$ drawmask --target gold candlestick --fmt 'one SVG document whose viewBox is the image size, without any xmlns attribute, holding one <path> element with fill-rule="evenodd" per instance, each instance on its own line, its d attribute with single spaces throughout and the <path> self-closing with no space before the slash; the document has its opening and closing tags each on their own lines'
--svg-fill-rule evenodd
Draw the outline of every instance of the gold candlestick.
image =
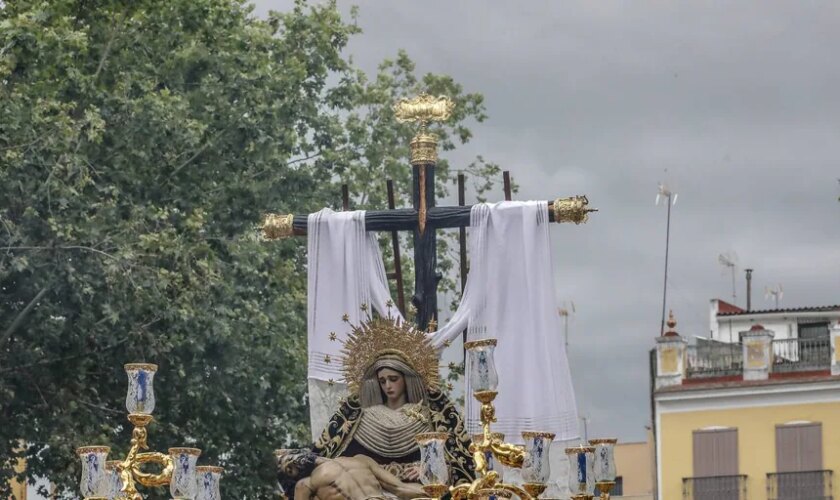
<svg viewBox="0 0 840 500">
<path fill-rule="evenodd" d="M 431 498 L 435 499 L 439 499 L 449 491 L 449 486 L 442 484 L 427 484 L 422 486 L 422 488 L 427 495 Z"/>
<path fill-rule="evenodd" d="M 603 481 L 595 483 L 600 495 L 600 500 L 610 500 L 610 493 L 612 489 L 615 485 L 615 481 Z"/>
<path fill-rule="evenodd" d="M 536 498 L 543 493 L 547 489 L 547 485 L 543 483 L 523 483 L 522 487 L 526 492 L 534 498 Z"/>
</svg>

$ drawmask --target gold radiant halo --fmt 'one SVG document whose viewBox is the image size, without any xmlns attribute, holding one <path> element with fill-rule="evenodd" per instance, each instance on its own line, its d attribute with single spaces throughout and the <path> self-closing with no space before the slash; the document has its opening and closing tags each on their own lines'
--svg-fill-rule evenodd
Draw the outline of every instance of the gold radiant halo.
<svg viewBox="0 0 840 500">
<path fill-rule="evenodd" d="M 405 322 L 386 317 L 377 317 L 352 328 L 342 348 L 344 377 L 352 392 L 357 393 L 360 389 L 367 371 L 381 356 L 388 355 L 396 357 L 415 370 L 429 389 L 439 388 L 438 355 L 426 333 Z"/>
</svg>

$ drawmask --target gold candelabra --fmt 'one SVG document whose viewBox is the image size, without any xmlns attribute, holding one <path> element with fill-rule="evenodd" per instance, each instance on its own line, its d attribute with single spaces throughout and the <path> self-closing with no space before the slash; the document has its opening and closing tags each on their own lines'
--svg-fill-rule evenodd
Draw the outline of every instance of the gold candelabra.
<svg viewBox="0 0 840 500">
<path fill-rule="evenodd" d="M 491 426 L 496 420 L 494 401 L 498 395 L 498 375 L 495 368 L 494 353 L 497 342 L 495 338 L 466 342 L 464 346 L 468 354 L 468 374 L 474 397 L 481 405 L 479 413 L 482 432 L 474 436 L 470 449 L 474 459 L 476 478 L 473 482 L 447 488 L 444 484 L 448 479 L 443 451 L 446 434 L 426 433 L 417 436 L 421 454 L 421 480 L 424 484 L 424 491 L 433 499 L 440 499 L 448 490 L 453 500 L 504 499 L 515 496 L 522 500 L 534 500 L 546 491 L 550 476 L 549 451 L 555 435 L 549 432 L 522 432 L 524 446 L 504 442 L 504 435 L 492 432 Z M 597 486 L 601 498 L 606 500 L 615 482 L 615 467 L 613 455 L 614 439 L 590 440 L 591 446 L 566 449 L 570 466 L 569 485 L 573 500 L 592 500 L 592 493 Z M 499 470 L 495 470 L 497 463 L 507 467 L 521 469 L 524 481 L 521 486 L 504 482 Z"/>
<path fill-rule="evenodd" d="M 482 427 L 482 438 L 480 442 L 474 441 L 470 447 L 470 451 L 473 455 L 477 479 L 470 484 L 461 485 L 450 488 L 453 500 L 493 497 L 511 498 L 511 493 L 523 500 L 530 500 L 539 496 L 546 488 L 546 484 L 526 482 L 520 487 L 516 485 L 503 482 L 496 470 L 488 470 L 488 457 L 493 456 L 500 464 L 513 468 L 522 468 L 526 456 L 525 447 L 504 442 L 495 434 L 491 430 L 491 424 L 496 421 L 495 410 L 493 403 L 498 394 L 496 390 L 484 390 L 474 392 L 475 399 L 481 403 L 480 416 Z M 494 491 L 507 492 L 497 496 Z"/>
<path fill-rule="evenodd" d="M 173 499 L 201 500 L 219 497 L 219 480 L 222 470 L 216 467 L 204 467 L 199 486 L 196 463 L 201 451 L 195 448 L 170 448 L 167 454 L 148 450 L 148 426 L 155 420 L 152 414 L 155 404 L 153 381 L 158 365 L 144 363 L 125 364 L 125 370 L 129 380 L 126 404 L 128 420 L 133 426 L 130 449 L 124 459 L 108 461 L 107 456 L 111 449 L 106 446 L 83 446 L 76 450 L 82 461 L 81 493 L 86 500 L 144 500 L 137 488 L 138 484 L 147 487 L 157 487 L 169 485 Z M 142 469 L 147 463 L 159 466 L 159 472 L 150 472 Z"/>
<path fill-rule="evenodd" d="M 496 339 L 486 339 L 466 343 L 465 348 L 472 357 L 470 378 L 474 389 L 473 395 L 477 401 L 481 403 L 480 416 L 482 431 L 479 439 L 474 440 L 470 447 L 475 465 L 476 478 L 472 483 L 455 486 L 449 489 L 453 500 L 488 498 L 509 498 L 514 495 L 523 500 L 531 500 L 538 497 L 546 488 L 545 482 L 527 481 L 521 487 L 503 481 L 498 471 L 490 469 L 490 460 L 495 461 L 507 467 L 523 469 L 528 458 L 529 466 L 538 469 L 543 465 L 547 473 L 548 447 L 541 448 L 537 455 L 529 455 L 525 446 L 517 445 L 504 442 L 500 435 L 492 432 L 491 426 L 496 420 L 494 401 L 498 394 L 496 390 L 498 379 L 493 360 L 493 351 L 496 345 Z M 549 445 L 554 436 L 550 433 L 523 433 L 524 438 L 537 438 L 542 443 L 545 439 Z M 526 479 L 534 479 L 535 475 L 531 474 Z"/>
</svg>

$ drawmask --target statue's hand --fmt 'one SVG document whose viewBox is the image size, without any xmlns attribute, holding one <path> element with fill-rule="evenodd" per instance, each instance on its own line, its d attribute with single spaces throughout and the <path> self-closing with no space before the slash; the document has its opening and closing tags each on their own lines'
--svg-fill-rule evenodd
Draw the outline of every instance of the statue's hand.
<svg viewBox="0 0 840 500">
<path fill-rule="evenodd" d="M 413 465 L 406 468 L 402 476 L 403 481 L 412 482 L 419 482 L 420 476 L 420 465 Z"/>
</svg>

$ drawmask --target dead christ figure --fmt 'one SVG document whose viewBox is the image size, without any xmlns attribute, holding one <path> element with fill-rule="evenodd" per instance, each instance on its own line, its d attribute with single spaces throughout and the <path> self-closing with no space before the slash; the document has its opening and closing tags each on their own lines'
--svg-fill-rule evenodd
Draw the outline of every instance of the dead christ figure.
<svg viewBox="0 0 840 500">
<path fill-rule="evenodd" d="M 355 500 L 386 499 L 386 492 L 399 498 L 405 500 L 426 496 L 420 485 L 404 483 L 383 468 L 372 459 L 363 455 L 331 459 L 318 456 L 308 450 L 292 450 L 279 457 L 277 476 L 284 493 L 291 499 L 294 490 L 293 500 L 309 500 L 316 496 L 319 500 Z"/>
</svg>

